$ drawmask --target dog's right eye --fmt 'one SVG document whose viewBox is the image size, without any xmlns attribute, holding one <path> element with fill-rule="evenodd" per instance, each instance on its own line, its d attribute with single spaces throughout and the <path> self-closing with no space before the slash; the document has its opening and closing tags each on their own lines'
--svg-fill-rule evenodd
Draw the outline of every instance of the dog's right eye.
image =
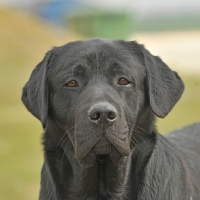
<svg viewBox="0 0 200 200">
<path fill-rule="evenodd" d="M 73 80 L 70 81 L 64 85 L 67 87 L 71 87 L 71 88 L 75 87 L 79 86 L 78 85 L 77 81 Z"/>
<path fill-rule="evenodd" d="M 119 85 L 126 85 L 130 84 L 130 80 L 129 82 L 128 80 L 124 78 L 120 78 L 118 82 Z"/>
</svg>

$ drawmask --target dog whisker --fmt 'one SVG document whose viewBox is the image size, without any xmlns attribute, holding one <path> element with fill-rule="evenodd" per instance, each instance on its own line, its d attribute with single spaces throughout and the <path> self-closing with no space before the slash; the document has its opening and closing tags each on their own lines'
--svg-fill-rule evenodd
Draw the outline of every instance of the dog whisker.
<svg viewBox="0 0 200 200">
<path fill-rule="evenodd" d="M 134 143 L 136 142 L 131 139 L 131 142 L 135 145 L 136 151 L 135 152 L 138 158 L 139 158 L 139 153 L 138 155 L 137 149 L 141 150 L 140 149 L 142 148 L 139 148 L 137 143 Z"/>
<path fill-rule="evenodd" d="M 150 134 L 150 132 L 136 125 L 135 126 L 135 127 L 145 132 Z"/>
<path fill-rule="evenodd" d="M 133 143 L 133 140 L 135 140 L 136 144 L 135 142 L 136 148 L 137 146 L 140 151 L 142 151 L 142 150 L 137 140 L 133 135 L 131 139 Z"/>
<path fill-rule="evenodd" d="M 57 148 L 58 146 L 67 134 L 70 134 L 71 129 L 72 129 L 76 126 L 73 126 L 67 130 L 63 135 L 59 141 L 57 145 Z M 61 145 L 62 147 L 62 144 Z"/>
<path fill-rule="evenodd" d="M 142 139 L 142 140 L 146 145 L 146 142 L 142 136 L 141 136 L 140 132 L 135 129 L 133 131 L 136 135 L 137 136 L 141 139 Z"/>
<path fill-rule="evenodd" d="M 127 122 L 128 125 L 132 128 L 133 128 L 133 132 L 139 137 L 141 138 L 139 139 L 143 139 L 142 140 L 145 144 L 146 142 L 140 133 L 141 132 L 136 129 L 139 128 L 148 133 L 149 133 L 149 132 L 143 129 L 136 125 L 134 126 Z"/>
</svg>

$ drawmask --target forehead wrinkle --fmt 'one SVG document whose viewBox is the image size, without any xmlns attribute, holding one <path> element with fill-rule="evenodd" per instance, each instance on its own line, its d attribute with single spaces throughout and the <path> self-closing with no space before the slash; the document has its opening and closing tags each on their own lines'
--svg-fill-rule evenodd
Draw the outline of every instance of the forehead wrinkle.
<svg viewBox="0 0 200 200">
<path fill-rule="evenodd" d="M 55 74 L 54 72 L 54 77 L 53 75 L 52 79 L 56 78 L 57 80 L 57 78 L 60 79 L 65 78 L 70 76 L 74 76 L 74 75 L 76 72 L 77 71 L 80 69 L 84 70 L 84 72 L 89 70 L 88 69 L 88 68 L 84 66 L 82 66 L 82 65 L 78 63 L 76 64 L 69 68 L 69 67 L 62 68 Z"/>
<path fill-rule="evenodd" d="M 81 63 L 85 63 L 83 65 L 91 66 L 90 67 L 90 71 L 92 70 L 96 79 L 98 79 L 100 74 L 100 68 L 102 67 L 101 62 L 102 64 L 102 57 L 104 57 L 104 52 L 99 50 L 100 48 L 97 47 L 100 45 L 95 45 L 89 46 L 85 44 L 84 43 L 85 50 L 83 50 L 83 52 L 80 58 L 81 62 Z"/>
<path fill-rule="evenodd" d="M 83 49 L 80 53 L 79 59 L 80 63 L 84 64 L 82 65 L 86 65 L 90 66 L 94 61 L 94 58 L 96 58 L 96 51 L 92 48 L 90 48 L 86 45 L 84 45 L 85 49 Z"/>
<path fill-rule="evenodd" d="M 127 62 L 122 62 L 118 60 L 115 59 L 111 60 L 113 59 L 109 60 L 108 64 L 107 65 L 107 69 L 110 71 L 117 71 L 115 70 L 121 71 L 125 71 L 125 69 L 127 70 L 131 68 L 131 65 Z"/>
<path fill-rule="evenodd" d="M 113 45 L 113 43 L 102 42 L 98 40 L 93 40 L 92 43 L 87 42 L 89 41 L 84 42 L 79 55 L 82 55 L 78 58 L 82 61 L 79 61 L 84 65 L 87 63 L 88 66 L 90 66 L 92 71 L 93 71 L 93 75 L 95 75 L 97 79 L 100 75 L 100 71 L 103 69 L 109 70 L 110 66 L 112 69 L 112 65 L 116 63 L 122 67 L 123 71 L 127 71 L 125 70 L 129 65 L 131 68 L 130 58 L 131 57 L 125 53 L 124 49 L 120 49 L 120 54 L 119 52 L 119 48 L 116 48 L 119 46 Z"/>
</svg>

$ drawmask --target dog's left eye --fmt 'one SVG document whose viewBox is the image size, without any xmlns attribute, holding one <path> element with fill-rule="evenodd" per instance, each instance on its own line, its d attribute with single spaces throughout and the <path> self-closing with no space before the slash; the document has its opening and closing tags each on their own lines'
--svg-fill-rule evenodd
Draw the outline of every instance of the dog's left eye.
<svg viewBox="0 0 200 200">
<path fill-rule="evenodd" d="M 77 87 L 78 85 L 77 81 L 73 80 L 69 81 L 69 82 L 65 84 L 65 86 L 70 87 Z"/>
<path fill-rule="evenodd" d="M 130 84 L 130 80 L 129 82 L 128 80 L 124 78 L 120 78 L 118 82 L 119 85 L 126 85 Z"/>
</svg>

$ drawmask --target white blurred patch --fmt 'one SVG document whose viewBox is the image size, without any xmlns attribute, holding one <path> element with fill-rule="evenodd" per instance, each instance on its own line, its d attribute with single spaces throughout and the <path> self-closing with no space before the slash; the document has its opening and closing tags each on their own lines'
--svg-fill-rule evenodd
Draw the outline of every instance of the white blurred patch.
<svg viewBox="0 0 200 200">
<path fill-rule="evenodd" d="M 154 55 L 161 57 L 161 58 L 171 69 L 181 73 L 185 73 L 189 74 L 200 75 L 200 31 L 175 31 L 173 32 L 166 32 L 146 33 L 136 34 L 131 36 L 128 40 L 136 40 L 140 43 L 144 44 L 147 49 Z"/>
</svg>

